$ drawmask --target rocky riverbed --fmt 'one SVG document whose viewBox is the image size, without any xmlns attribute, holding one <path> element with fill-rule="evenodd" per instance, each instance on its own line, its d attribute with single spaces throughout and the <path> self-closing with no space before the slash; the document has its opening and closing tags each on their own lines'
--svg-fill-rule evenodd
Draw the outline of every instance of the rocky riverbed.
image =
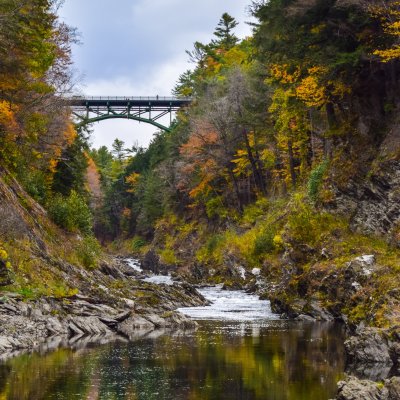
<svg viewBox="0 0 400 400">
<path fill-rule="evenodd" d="M 112 281 L 114 287 L 119 284 L 124 286 L 124 297 L 116 297 L 115 291 L 109 290 L 99 282 L 102 296 L 92 290 L 86 295 L 81 293 L 65 298 L 43 297 L 39 299 L 28 300 L 15 293 L 2 292 L 0 298 L 0 357 L 5 358 L 24 351 L 28 351 L 48 341 L 74 343 L 84 338 L 85 342 L 114 340 L 118 336 L 129 338 L 134 337 L 138 330 L 152 330 L 158 328 L 171 328 L 190 329 L 196 327 L 196 323 L 175 310 L 180 307 L 207 305 L 205 298 L 191 286 L 185 283 L 155 284 L 138 278 L 138 273 L 143 278 L 143 272 L 134 269 L 129 263 L 120 260 L 114 264 L 102 269 L 102 274 Z"/>
<path fill-rule="evenodd" d="M 0 297 L 0 358 L 5 359 L 33 349 L 42 349 L 53 350 L 60 346 L 74 347 L 91 343 L 103 343 L 118 340 L 133 340 L 145 332 L 150 332 L 158 328 L 187 330 L 196 328 L 197 323 L 192 319 L 177 311 L 178 308 L 201 306 L 200 311 L 207 310 L 208 300 L 190 284 L 174 280 L 168 275 L 158 275 L 149 268 L 132 259 L 115 259 L 113 263 L 104 265 L 95 274 L 86 294 L 82 289 L 79 293 L 66 298 L 44 297 L 28 300 L 19 294 L 3 292 Z M 389 329 L 382 329 L 367 327 L 362 323 L 355 327 L 348 325 L 347 334 L 348 338 L 345 343 L 348 378 L 338 383 L 337 400 L 390 400 L 399 399 L 400 387 L 399 369 L 400 365 L 400 335 L 398 326 L 394 326 Z M 287 303 L 278 300 L 276 288 L 271 287 L 273 311 L 280 313 L 283 318 L 314 321 L 339 319 L 337 315 L 317 301 L 297 310 L 297 300 Z M 252 290 L 260 292 L 269 287 L 269 283 L 259 276 L 259 271 L 255 271 Z M 364 277 L 366 273 L 364 258 L 355 260 L 348 269 L 359 271 Z M 346 282 L 350 292 L 357 289 L 351 282 Z M 238 269 L 237 274 L 245 284 L 245 280 Z M 346 318 L 340 314 L 339 318 L 346 323 Z M 221 313 L 225 304 L 221 301 Z M 229 291 L 225 297 L 229 299 Z M 363 282 L 359 275 L 358 281 Z M 226 284 L 224 289 L 230 289 Z"/>
</svg>

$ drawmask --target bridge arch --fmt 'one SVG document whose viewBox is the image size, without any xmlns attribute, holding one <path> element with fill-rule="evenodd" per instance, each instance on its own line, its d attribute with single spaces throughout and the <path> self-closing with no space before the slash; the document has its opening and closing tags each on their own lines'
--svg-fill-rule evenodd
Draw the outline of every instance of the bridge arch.
<svg viewBox="0 0 400 400">
<path fill-rule="evenodd" d="M 67 100 L 67 104 L 71 107 L 74 115 L 80 120 L 75 126 L 80 127 L 93 123 L 110 119 L 129 119 L 150 124 L 164 131 L 170 131 L 172 122 L 172 113 L 190 104 L 192 100 L 191 98 L 162 97 L 158 96 L 152 97 L 87 97 L 75 96 Z M 170 118 L 170 123 L 168 127 L 157 120 L 169 114 Z"/>
</svg>

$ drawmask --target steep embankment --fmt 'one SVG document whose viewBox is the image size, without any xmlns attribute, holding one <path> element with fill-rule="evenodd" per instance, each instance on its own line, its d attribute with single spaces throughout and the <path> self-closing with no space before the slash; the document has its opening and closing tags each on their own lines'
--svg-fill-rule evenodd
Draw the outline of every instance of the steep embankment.
<svg viewBox="0 0 400 400">
<path fill-rule="evenodd" d="M 129 337 L 139 328 L 149 330 L 158 327 L 193 327 L 193 323 L 174 311 L 179 306 L 199 305 L 204 303 L 203 297 L 187 285 L 159 286 L 139 281 L 134 277 L 133 270 L 121 261 L 103 256 L 99 261 L 99 268 L 89 269 L 83 267 L 87 249 L 81 246 L 83 239 L 78 235 L 67 234 L 50 222 L 44 209 L 31 199 L 14 179 L 5 170 L 1 170 L 0 183 L 1 240 L 0 247 L 0 355 L 9 355 L 18 350 L 30 349 L 52 337 L 61 337 L 72 342 L 83 336 L 103 335 L 109 341 L 117 334 Z"/>
</svg>

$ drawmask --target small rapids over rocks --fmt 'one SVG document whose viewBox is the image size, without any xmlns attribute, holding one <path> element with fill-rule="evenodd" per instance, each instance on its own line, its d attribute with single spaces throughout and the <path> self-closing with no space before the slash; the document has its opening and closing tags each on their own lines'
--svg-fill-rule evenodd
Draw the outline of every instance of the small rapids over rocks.
<svg viewBox="0 0 400 400">
<path fill-rule="evenodd" d="M 151 276 L 149 276 L 142 278 L 142 281 L 155 284 L 160 284 L 173 285 L 174 283 L 171 276 L 169 275 L 155 275 L 151 274 Z M 146 274 L 147 271 L 144 271 L 142 268 L 139 260 L 133 259 L 129 258 L 131 259 L 126 259 L 128 266 L 138 273 L 141 274 Z"/>
<path fill-rule="evenodd" d="M 242 321 L 257 321 L 266 319 L 271 320 L 279 319 L 279 315 L 272 313 L 269 300 L 261 300 L 255 295 L 248 294 L 243 291 L 228 291 L 222 289 L 222 284 L 215 287 L 208 287 L 197 290 L 212 303 L 208 306 L 179 308 L 178 311 L 191 318 L 197 320 L 219 320 Z"/>
<path fill-rule="evenodd" d="M 279 315 L 272 313 L 269 300 L 260 300 L 258 296 L 246 293 L 245 291 L 237 290 L 230 291 L 222 289 L 223 285 L 218 285 L 213 287 L 206 287 L 197 289 L 211 304 L 207 306 L 189 307 L 179 308 L 178 311 L 195 320 L 244 321 L 276 320 L 279 319 Z M 143 281 L 155 284 L 160 284 L 173 285 L 174 281 L 170 275 L 150 275 L 152 276 L 142 278 Z M 126 259 L 128 265 L 139 273 L 147 273 L 141 267 L 139 261 L 134 259 Z"/>
</svg>

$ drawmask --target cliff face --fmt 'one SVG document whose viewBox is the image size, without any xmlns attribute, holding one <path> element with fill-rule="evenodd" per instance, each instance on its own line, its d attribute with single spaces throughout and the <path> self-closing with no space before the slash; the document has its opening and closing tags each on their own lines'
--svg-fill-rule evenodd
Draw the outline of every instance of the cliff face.
<svg viewBox="0 0 400 400">
<path fill-rule="evenodd" d="M 359 166 L 356 171 L 358 175 L 354 180 L 353 176 L 345 185 L 335 185 L 335 194 L 334 209 L 351 217 L 351 225 L 356 231 L 387 237 L 395 247 L 400 245 L 400 138 L 400 119 L 396 117 L 380 132 L 382 143 L 377 146 L 372 139 L 374 131 L 369 133 L 370 140 L 356 144 L 358 150 L 351 156 L 358 158 L 363 165 Z"/>
</svg>

